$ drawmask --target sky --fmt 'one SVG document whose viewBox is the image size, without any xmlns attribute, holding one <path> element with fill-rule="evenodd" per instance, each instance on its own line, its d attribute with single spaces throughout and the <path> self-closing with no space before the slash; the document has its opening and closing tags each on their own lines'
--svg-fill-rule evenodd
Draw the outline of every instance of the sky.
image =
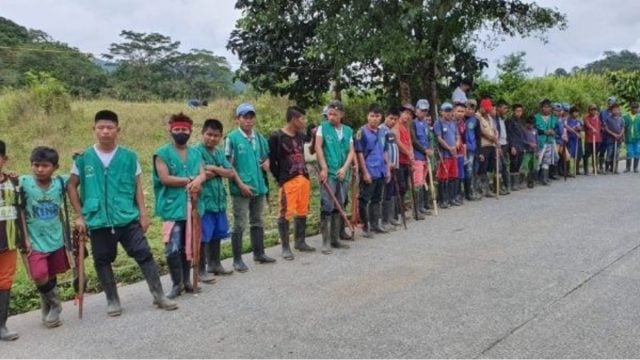
<svg viewBox="0 0 640 360">
<path fill-rule="evenodd" d="M 226 49 L 227 40 L 241 13 L 234 8 L 235 0 L 31 0 L 0 0 L 0 15 L 26 27 L 45 31 L 55 39 L 76 47 L 82 51 L 99 55 L 106 52 L 110 44 L 119 41 L 119 32 L 124 29 L 140 32 L 157 32 L 182 42 L 181 50 L 187 51 L 193 48 L 207 49 L 226 57 L 234 70 L 240 65 L 238 59 Z M 537 0 L 538 5 L 553 7 L 566 14 L 568 19 L 568 28 L 564 32 L 556 29 L 549 32 L 547 45 L 535 38 L 508 39 L 495 49 L 479 49 L 479 55 L 488 60 L 490 67 L 485 72 L 490 77 L 494 77 L 497 63 L 506 55 L 525 50 L 527 65 L 532 68 L 534 76 L 549 73 L 560 67 L 570 70 L 575 66 L 582 66 L 602 57 L 604 51 L 626 49 L 640 53 L 640 0 Z"/>
</svg>

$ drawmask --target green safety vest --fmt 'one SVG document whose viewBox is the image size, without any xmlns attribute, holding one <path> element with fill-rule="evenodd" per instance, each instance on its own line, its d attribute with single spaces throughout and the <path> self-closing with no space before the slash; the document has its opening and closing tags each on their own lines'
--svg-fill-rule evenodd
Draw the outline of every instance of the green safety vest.
<svg viewBox="0 0 640 360">
<path fill-rule="evenodd" d="M 545 121 L 542 116 L 540 112 L 535 115 L 535 128 L 543 131 L 554 130 L 555 132 L 558 123 L 558 119 L 552 114 L 549 115 L 548 121 Z M 538 133 L 537 137 L 537 141 L 538 149 L 542 150 L 545 144 L 555 144 L 555 135 L 547 135 Z"/>
<path fill-rule="evenodd" d="M 226 191 L 222 177 L 217 176 L 208 180 L 203 184 L 200 197 L 206 212 L 221 212 L 226 210 Z M 217 148 L 211 151 L 202 143 L 194 147 L 200 152 L 204 165 L 211 165 L 221 167 L 227 169 L 232 169 L 224 154 L 223 149 Z"/>
<path fill-rule="evenodd" d="M 92 145 L 84 151 L 75 161 L 79 173 L 80 187 L 80 195 L 82 202 L 82 213 L 89 230 L 110 227 L 121 227 L 139 219 L 139 211 L 136 201 L 136 173 L 138 165 L 137 155 L 132 151 L 119 145 L 108 167 L 104 167 Z"/>
<path fill-rule="evenodd" d="M 195 178 L 199 175 L 202 162 L 200 153 L 193 147 L 186 148 L 186 161 L 184 161 L 173 144 L 169 143 L 159 148 L 154 154 L 154 168 L 153 177 L 155 200 L 155 214 L 160 217 L 163 221 L 179 221 L 186 220 L 187 204 L 187 194 L 186 187 L 169 187 L 162 184 L 155 168 L 155 158 L 158 157 L 165 163 L 169 171 L 169 175 L 179 177 L 191 177 Z M 204 209 L 199 206 L 201 213 Z"/>
<path fill-rule="evenodd" d="M 16 248 L 16 242 L 18 238 L 18 204 L 19 199 L 16 193 L 16 187 L 12 180 L 5 174 L 5 181 L 0 184 L 0 222 L 5 222 L 5 233 L 4 235 L 7 240 L 8 251 Z M 0 251 L 5 249 L 0 248 Z"/>
<path fill-rule="evenodd" d="M 336 178 L 338 170 L 344 165 L 349 154 L 353 133 L 352 128 L 343 124 L 342 125 L 343 136 L 341 141 L 339 138 L 336 130 L 334 127 L 329 121 L 325 120 L 320 124 L 321 128 L 323 141 L 322 146 L 328 170 L 328 176 L 332 178 Z M 346 171 L 345 179 L 350 177 L 350 171 Z"/>
<path fill-rule="evenodd" d="M 252 142 L 243 134 L 241 129 L 236 128 L 227 135 L 226 144 L 226 156 L 233 158 L 233 166 L 242 182 L 253 189 L 253 196 L 258 196 L 267 194 L 268 190 L 266 184 L 265 175 L 260 166 L 269 156 L 268 144 L 265 138 L 261 134 L 254 130 L 254 138 Z M 241 193 L 235 182 L 230 181 L 230 193 L 234 196 L 241 196 Z"/>
<path fill-rule="evenodd" d="M 624 115 L 625 131 L 625 142 L 630 143 L 640 141 L 640 113 L 634 115 L 629 113 Z"/>
</svg>

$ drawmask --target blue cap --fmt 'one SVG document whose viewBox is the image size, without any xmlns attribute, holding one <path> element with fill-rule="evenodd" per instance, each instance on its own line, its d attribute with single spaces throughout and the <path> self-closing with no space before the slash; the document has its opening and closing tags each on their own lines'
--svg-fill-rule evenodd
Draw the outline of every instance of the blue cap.
<svg viewBox="0 0 640 360">
<path fill-rule="evenodd" d="M 444 111 L 449 111 L 453 110 L 453 105 L 451 103 L 447 102 L 446 102 L 441 105 L 441 110 Z"/>
<path fill-rule="evenodd" d="M 430 106 L 430 105 L 427 99 L 419 99 L 416 104 L 416 109 L 424 110 L 425 111 L 429 110 Z"/>
<path fill-rule="evenodd" d="M 612 105 L 617 103 L 617 98 L 615 96 L 611 96 L 607 98 L 607 103 L 608 105 Z"/>
<path fill-rule="evenodd" d="M 562 110 L 563 108 L 561 103 L 553 103 L 552 108 L 555 110 Z"/>
<path fill-rule="evenodd" d="M 257 114 L 253 105 L 249 103 L 242 103 L 237 107 L 236 112 L 236 116 L 243 116 L 247 114 L 253 112 L 251 113 Z"/>
</svg>

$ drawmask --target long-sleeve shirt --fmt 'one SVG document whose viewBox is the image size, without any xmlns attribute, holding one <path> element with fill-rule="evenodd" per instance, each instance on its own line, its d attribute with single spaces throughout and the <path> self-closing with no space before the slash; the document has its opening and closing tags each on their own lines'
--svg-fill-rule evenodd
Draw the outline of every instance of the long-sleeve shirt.
<svg viewBox="0 0 640 360">
<path fill-rule="evenodd" d="M 508 144 L 510 148 L 515 148 L 519 152 L 525 151 L 524 125 L 523 127 L 521 120 L 517 119 L 510 119 L 506 121 L 507 135 Z"/>
</svg>

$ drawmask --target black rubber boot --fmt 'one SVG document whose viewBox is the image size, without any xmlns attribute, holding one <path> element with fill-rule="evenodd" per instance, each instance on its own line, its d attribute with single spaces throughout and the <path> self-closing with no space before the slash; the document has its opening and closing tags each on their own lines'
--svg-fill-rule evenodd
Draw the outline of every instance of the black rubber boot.
<svg viewBox="0 0 640 360">
<path fill-rule="evenodd" d="M 587 158 L 584 158 L 583 163 L 583 167 L 584 175 L 588 176 L 589 174 L 588 167 L 589 165 L 589 161 L 588 163 Z"/>
<path fill-rule="evenodd" d="M 439 200 L 440 200 L 438 205 L 440 209 L 445 209 L 449 208 L 448 198 L 447 200 L 448 195 L 447 182 L 443 181 L 439 181 L 438 184 L 438 194 Z"/>
<path fill-rule="evenodd" d="M 181 253 L 182 276 L 182 280 L 185 292 L 190 293 L 194 292 L 199 289 L 194 289 L 191 279 L 191 269 L 192 265 L 191 261 L 188 261 L 185 253 Z M 196 269 L 193 270 L 196 271 Z"/>
<path fill-rule="evenodd" d="M 549 185 L 549 176 L 550 170 L 548 169 L 542 169 L 542 177 L 541 181 L 542 185 L 546 186 Z"/>
<path fill-rule="evenodd" d="M 57 287 L 55 287 L 47 293 L 43 294 L 49 306 L 49 311 L 45 319 L 44 323 L 46 327 L 51 328 L 57 327 L 63 324 L 60 318 L 60 314 L 62 311 L 62 307 L 60 299 L 59 299 Z"/>
<path fill-rule="evenodd" d="M 370 230 L 376 233 L 388 233 L 388 231 L 381 226 L 381 211 L 382 209 L 379 202 L 375 204 L 371 203 L 369 207 L 370 221 Z"/>
<path fill-rule="evenodd" d="M 512 191 L 519 191 L 520 189 L 520 179 L 519 174 L 515 173 L 511 173 L 513 174 L 510 174 L 511 186 Z"/>
<path fill-rule="evenodd" d="M 415 206 L 416 206 L 418 210 L 414 212 L 414 216 L 415 220 L 424 220 L 425 218 L 423 214 L 423 213 L 427 211 L 424 207 L 424 198 L 422 194 L 421 189 L 418 189 L 414 191 L 415 202 L 416 200 Z M 423 211 L 420 210 L 422 209 Z"/>
<path fill-rule="evenodd" d="M 110 265 L 95 267 L 98 278 L 103 289 L 107 300 L 107 315 L 113 317 L 121 315 L 122 311 L 118 294 L 115 280 L 112 268 Z"/>
<path fill-rule="evenodd" d="M 392 221 L 396 221 L 393 218 L 393 214 L 394 210 L 393 205 L 393 201 L 383 200 L 381 208 L 381 220 L 382 224 L 381 225 L 385 230 L 390 231 L 394 230 L 395 224 L 392 224 Z"/>
<path fill-rule="evenodd" d="M 249 270 L 242 258 L 242 233 L 231 233 L 231 240 L 233 256 L 233 266 L 235 271 L 243 273 Z"/>
<path fill-rule="evenodd" d="M 49 304 L 47 301 L 47 300 L 42 292 L 39 292 L 41 307 L 41 318 L 43 323 L 45 322 L 47 314 L 49 313 Z"/>
<path fill-rule="evenodd" d="M 333 248 L 349 249 L 350 246 L 340 242 L 339 237 L 340 228 L 342 227 L 342 221 L 341 214 L 337 213 L 331 213 L 330 237 L 330 246 Z"/>
<path fill-rule="evenodd" d="M 165 296 L 170 299 L 173 299 L 181 295 L 184 290 L 182 264 L 181 257 L 179 253 L 175 253 L 166 257 L 167 264 L 169 268 L 170 277 L 172 281 L 172 287 L 170 292 Z"/>
<path fill-rule="evenodd" d="M 233 270 L 227 270 L 222 266 L 221 261 L 221 240 L 212 240 L 208 245 L 208 254 L 205 250 L 205 256 L 209 259 L 208 264 L 207 272 L 212 273 L 215 275 L 229 275 L 233 273 Z"/>
<path fill-rule="evenodd" d="M 633 169 L 634 173 L 638 173 L 638 171 L 639 159 L 635 158 L 634 160 L 633 158 Z"/>
<path fill-rule="evenodd" d="M 148 285 L 150 292 L 153 297 L 153 304 L 162 309 L 167 310 L 174 310 L 178 308 L 177 303 L 167 298 L 164 294 L 161 282 L 155 261 L 151 259 L 139 265 L 143 275 Z"/>
<path fill-rule="evenodd" d="M 534 188 L 535 184 L 534 174 L 533 172 L 529 172 L 527 175 L 527 188 L 531 189 Z"/>
<path fill-rule="evenodd" d="M 211 284 L 215 284 L 216 280 L 214 276 L 207 272 L 207 262 L 209 257 L 207 256 L 210 252 L 210 243 L 201 243 L 201 247 L 199 263 L 198 269 L 199 273 L 199 278 L 202 283 Z"/>
<path fill-rule="evenodd" d="M 282 243 L 282 257 L 286 260 L 293 260 L 294 256 L 290 249 L 289 236 L 289 223 L 286 219 L 282 218 L 278 220 L 278 229 L 281 245 Z"/>
<path fill-rule="evenodd" d="M 352 235 L 347 234 L 346 230 L 345 229 L 345 225 L 346 225 L 341 216 L 340 218 L 339 235 L 339 239 L 341 240 L 354 241 L 354 239 Z"/>
<path fill-rule="evenodd" d="M 632 163 L 631 159 L 627 158 L 629 159 L 626 159 L 626 164 L 625 168 L 624 173 L 629 173 L 631 170 L 631 161 Z"/>
<path fill-rule="evenodd" d="M 373 234 L 371 230 L 371 226 L 370 221 L 371 219 L 369 209 L 370 207 L 363 203 L 359 201 L 359 217 L 362 224 L 362 237 L 367 238 L 372 238 Z"/>
<path fill-rule="evenodd" d="M 255 262 L 262 264 L 271 263 L 275 263 L 276 260 L 265 255 L 264 248 L 264 229 L 261 227 L 254 227 L 256 226 L 250 228 L 250 238 L 252 246 L 253 254 L 253 258 Z"/>
<path fill-rule="evenodd" d="M 295 239 L 294 248 L 297 250 L 303 252 L 313 252 L 317 250 L 314 247 L 310 246 L 306 243 L 306 227 L 307 217 L 299 217 L 294 217 L 294 241 Z"/>
<path fill-rule="evenodd" d="M 422 214 L 426 215 L 430 213 L 428 206 L 427 193 L 424 188 L 425 187 L 420 187 L 422 188 L 418 189 L 417 199 L 419 199 L 418 204 L 419 202 L 419 213 Z"/>
<path fill-rule="evenodd" d="M 489 179 L 487 175 L 483 175 L 482 180 L 481 178 L 482 183 L 482 187 L 485 197 L 493 198 L 497 196 L 495 194 L 489 183 Z"/>
<path fill-rule="evenodd" d="M 321 213 L 320 229 L 322 240 L 322 248 L 321 252 L 324 254 L 331 254 L 332 252 L 330 244 L 331 242 L 331 230 L 330 228 L 331 216 L 327 214 Z"/>
<path fill-rule="evenodd" d="M 475 199 L 473 195 L 472 180 L 468 177 L 464 179 L 464 191 L 465 199 L 468 201 L 474 201 Z"/>
<path fill-rule="evenodd" d="M 448 181 L 449 191 L 449 197 L 451 205 L 455 206 L 459 206 L 463 205 L 463 204 L 459 196 L 459 190 L 460 188 L 459 179 L 455 179 L 457 180 Z"/>
<path fill-rule="evenodd" d="M 547 178 L 551 180 L 558 180 L 558 178 L 556 175 L 557 173 L 557 169 L 556 165 L 550 165 L 548 170 L 547 173 Z"/>
<path fill-rule="evenodd" d="M 19 335 L 15 332 L 10 331 L 6 326 L 9 311 L 10 295 L 10 290 L 0 290 L 0 340 L 5 341 L 12 341 L 18 339 Z"/>
</svg>

